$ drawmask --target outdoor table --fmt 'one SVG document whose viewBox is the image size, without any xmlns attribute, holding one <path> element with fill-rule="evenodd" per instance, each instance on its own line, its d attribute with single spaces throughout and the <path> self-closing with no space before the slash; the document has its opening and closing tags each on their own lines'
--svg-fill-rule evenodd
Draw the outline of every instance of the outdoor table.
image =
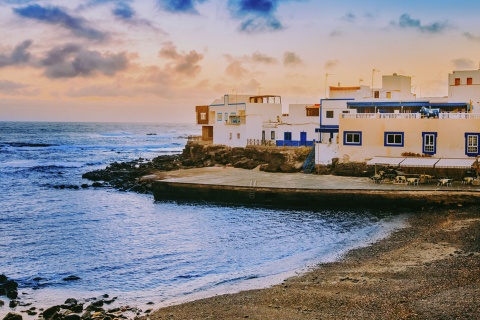
<svg viewBox="0 0 480 320">
<path fill-rule="evenodd" d="M 408 183 L 407 182 L 406 177 L 404 176 L 396 176 L 395 181 L 395 183 L 404 184 Z"/>
<path fill-rule="evenodd" d="M 442 179 L 438 179 L 438 184 L 436 185 L 443 186 L 452 186 L 452 183 L 453 179 L 447 178 L 440 178 Z"/>
<path fill-rule="evenodd" d="M 412 185 L 418 185 L 419 183 L 420 178 L 415 177 L 411 177 L 406 179 L 407 180 L 407 184 Z"/>
</svg>

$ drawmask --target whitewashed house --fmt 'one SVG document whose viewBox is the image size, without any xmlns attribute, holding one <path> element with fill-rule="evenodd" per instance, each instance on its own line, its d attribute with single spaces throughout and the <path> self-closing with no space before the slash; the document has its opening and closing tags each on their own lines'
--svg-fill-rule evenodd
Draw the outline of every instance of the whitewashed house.
<svg viewBox="0 0 480 320">
<path fill-rule="evenodd" d="M 197 124 L 202 125 L 202 140 L 232 147 L 243 147 L 250 145 L 291 146 L 313 145 L 315 137 L 315 130 L 319 124 L 319 105 L 295 104 L 289 105 L 288 113 L 282 113 L 281 97 L 276 95 L 233 95 L 227 94 L 222 98 L 213 101 L 210 105 L 196 106 L 196 112 Z"/>
</svg>

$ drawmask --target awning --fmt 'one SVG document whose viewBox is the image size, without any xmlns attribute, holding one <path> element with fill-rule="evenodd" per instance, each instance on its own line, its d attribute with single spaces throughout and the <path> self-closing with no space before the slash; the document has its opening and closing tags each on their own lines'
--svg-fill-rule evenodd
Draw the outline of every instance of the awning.
<svg viewBox="0 0 480 320">
<path fill-rule="evenodd" d="M 403 161 L 400 164 L 401 167 L 424 167 L 433 168 L 434 166 L 439 160 L 438 158 L 418 157 L 410 157 L 412 158 L 407 158 Z"/>
<path fill-rule="evenodd" d="M 447 158 L 442 158 L 435 164 L 435 168 L 464 168 L 468 169 L 472 167 L 472 165 L 476 162 L 476 158 L 463 158 L 459 159 Z"/>
<path fill-rule="evenodd" d="M 367 165 L 379 165 L 398 166 L 404 159 L 405 161 L 405 157 L 400 157 L 402 158 L 396 157 L 375 157 L 368 161 L 367 160 Z"/>
</svg>

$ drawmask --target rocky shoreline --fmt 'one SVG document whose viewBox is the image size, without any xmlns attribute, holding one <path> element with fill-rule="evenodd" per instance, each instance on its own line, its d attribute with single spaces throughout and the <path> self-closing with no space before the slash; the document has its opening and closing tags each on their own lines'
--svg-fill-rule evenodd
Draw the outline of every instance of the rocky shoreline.
<svg viewBox="0 0 480 320">
<path fill-rule="evenodd" d="M 252 147 L 240 148 L 233 148 L 221 145 L 207 145 L 196 142 L 188 142 L 181 154 L 159 156 L 151 160 L 141 158 L 133 161 L 120 163 L 112 163 L 104 169 L 87 172 L 81 177 L 94 182 L 90 185 L 86 184 L 79 186 L 54 186 L 58 188 L 63 188 L 75 189 L 93 187 L 102 187 L 113 188 L 117 190 L 151 194 L 153 181 L 157 178 L 158 173 L 183 169 L 187 169 L 218 166 L 226 166 L 245 169 L 252 169 L 257 168 L 261 171 L 283 173 L 289 173 L 300 172 L 303 168 L 303 164 L 312 149 L 307 147 L 293 148 Z M 352 163 L 340 164 L 333 160 L 333 165 L 323 166 L 318 166 L 314 173 L 321 174 L 333 174 L 343 176 L 368 176 L 373 174 L 373 168 L 367 167 L 365 163 Z"/>
<path fill-rule="evenodd" d="M 22 320 L 24 316 L 47 320 L 93 320 L 136 319 L 153 311 L 152 307 L 144 311 L 135 307 L 128 306 L 108 307 L 112 304 L 117 301 L 117 297 L 111 297 L 107 294 L 97 297 L 93 297 L 86 299 L 67 298 L 63 304 L 60 304 L 44 308 L 35 306 L 32 302 L 25 302 L 18 293 L 19 283 L 9 278 L 1 273 L 0 278 L 0 296 L 6 296 L 9 300 L 8 307 L 10 310 L 3 318 L 3 320 Z M 80 278 L 74 276 L 63 278 L 64 281 L 74 281 Z M 0 299 L 0 310 L 7 307 L 4 301 Z M 146 304 L 153 305 L 153 301 Z"/>
</svg>

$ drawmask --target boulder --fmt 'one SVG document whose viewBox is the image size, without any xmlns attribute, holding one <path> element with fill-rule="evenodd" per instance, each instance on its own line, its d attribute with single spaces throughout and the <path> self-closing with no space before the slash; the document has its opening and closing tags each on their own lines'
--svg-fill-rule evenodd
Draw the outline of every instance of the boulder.
<svg viewBox="0 0 480 320">
<path fill-rule="evenodd" d="M 45 319 L 49 319 L 53 317 L 56 313 L 60 311 L 61 307 L 59 306 L 53 306 L 49 308 L 48 308 L 43 311 L 43 318 Z"/>
<path fill-rule="evenodd" d="M 16 313 L 10 312 L 2 319 L 5 320 L 21 320 L 23 319 L 21 315 Z"/>
</svg>

